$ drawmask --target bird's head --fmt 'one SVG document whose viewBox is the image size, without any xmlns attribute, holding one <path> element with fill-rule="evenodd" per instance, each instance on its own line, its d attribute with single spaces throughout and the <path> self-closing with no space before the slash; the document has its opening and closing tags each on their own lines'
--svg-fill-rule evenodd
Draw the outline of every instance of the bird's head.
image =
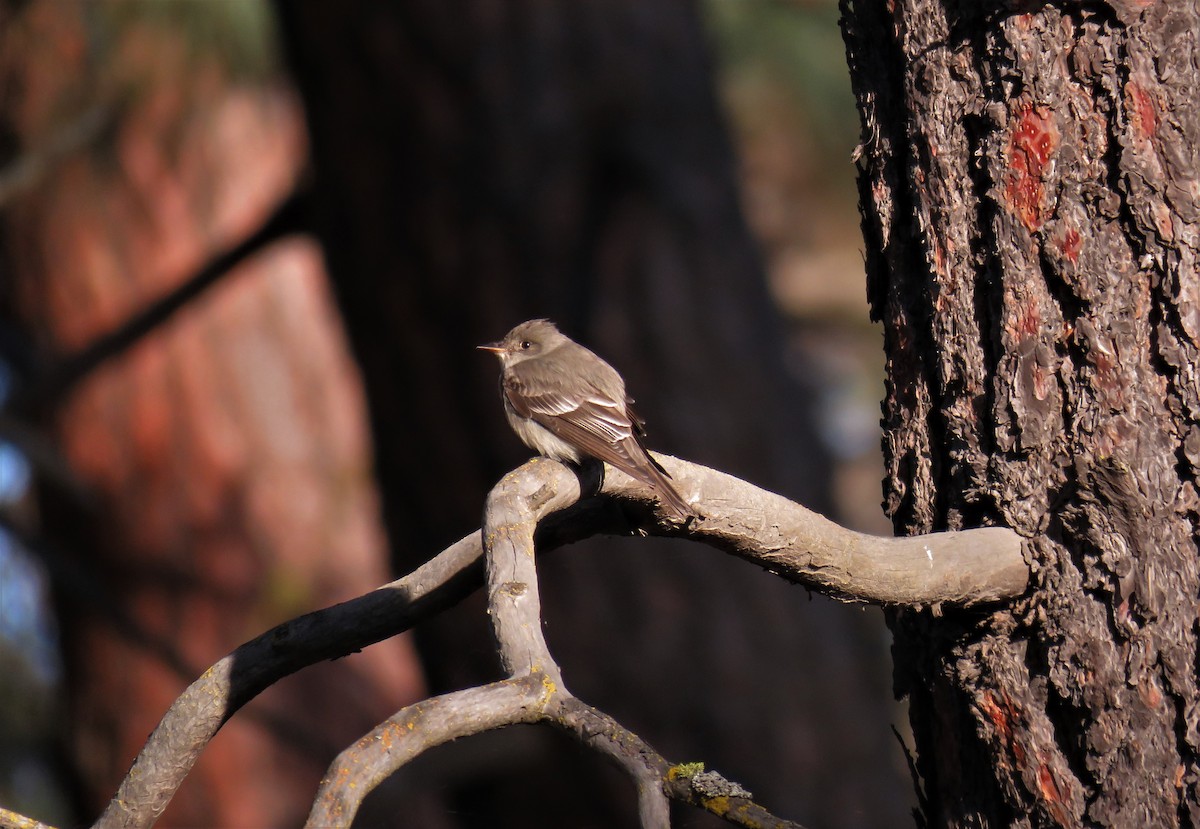
<svg viewBox="0 0 1200 829">
<path fill-rule="evenodd" d="M 517 325 L 501 340 L 495 343 L 477 346 L 478 349 L 488 351 L 497 355 L 505 367 L 516 364 L 524 360 L 544 354 L 566 341 L 566 337 L 560 333 L 553 323 L 545 319 L 535 319 Z"/>
</svg>

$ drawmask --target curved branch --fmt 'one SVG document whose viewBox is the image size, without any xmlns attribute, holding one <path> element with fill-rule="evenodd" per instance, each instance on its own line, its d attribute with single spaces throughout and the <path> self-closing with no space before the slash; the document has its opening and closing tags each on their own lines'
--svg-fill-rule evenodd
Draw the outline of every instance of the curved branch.
<svg viewBox="0 0 1200 829">
<path fill-rule="evenodd" d="M 666 785 L 671 776 L 669 764 L 644 741 L 608 715 L 577 700 L 566 689 L 542 634 L 534 539 L 536 528 L 544 517 L 575 502 L 580 488 L 596 485 L 584 476 L 602 471 L 595 465 L 579 470 L 571 479 L 534 461 L 506 476 L 489 494 L 484 516 L 483 537 L 487 567 L 489 612 L 505 669 L 515 676 L 527 673 L 551 681 L 556 704 L 546 720 L 575 735 L 582 743 L 608 756 L 632 777 L 637 788 L 642 829 L 667 829 L 671 824 Z M 791 826 L 752 803 L 749 792 L 729 783 L 722 789 L 705 793 L 695 785 L 675 789 L 675 794 L 733 821 L 755 826 Z"/>
<path fill-rule="evenodd" d="M 330 767 L 322 781 L 305 825 L 306 829 L 333 829 L 350 826 L 364 798 L 397 769 L 427 750 L 455 739 L 514 724 L 537 722 L 553 693 L 553 685 L 542 674 L 528 675 L 447 694 L 420 702 L 400 710 L 340 754 Z"/>
<path fill-rule="evenodd" d="M 792 502 L 717 471 L 666 456 L 659 456 L 681 491 L 703 516 L 683 526 L 653 512 L 653 494 L 611 467 L 598 491 L 615 499 L 589 498 L 566 512 L 550 513 L 575 502 L 582 492 L 597 492 L 593 469 L 575 470 L 538 457 L 517 470 L 536 477 L 533 501 L 543 504 L 536 542 L 543 551 L 598 533 L 645 533 L 691 538 L 729 552 L 791 580 L 843 599 L 883 603 L 966 605 L 1015 597 L 1024 592 L 1029 577 L 1020 537 L 1005 528 L 986 528 L 900 539 L 875 538 L 846 530 Z M 340 657 L 408 629 L 414 623 L 460 600 L 479 586 L 482 577 L 476 565 L 482 553 L 481 533 L 472 533 L 409 575 L 359 598 L 284 623 L 243 645 L 211 667 L 179 696 L 150 737 L 108 807 L 95 824 L 99 827 L 148 827 L 157 819 L 205 746 L 222 724 L 248 701 L 281 678 L 316 662 Z M 536 666 L 537 643 L 511 648 L 512 665 Z"/>
<path fill-rule="evenodd" d="M 966 606 L 1018 597 L 1026 591 L 1030 574 L 1021 536 L 1005 527 L 989 527 L 898 538 L 877 537 L 849 530 L 796 503 L 727 474 L 669 456 L 655 455 L 671 474 L 678 490 L 702 515 L 684 528 L 672 526 L 666 513 L 657 513 L 654 526 L 643 529 L 705 542 L 758 565 L 786 579 L 838 599 L 882 604 Z M 647 488 L 615 469 L 606 467 L 602 493 L 647 503 L 653 499 Z"/>
<path fill-rule="evenodd" d="M 507 474 L 490 492 L 486 502 L 482 532 L 485 555 L 489 612 L 504 669 L 511 677 L 532 673 L 544 673 L 566 694 L 559 668 L 550 653 L 542 633 L 540 603 L 535 562 L 535 531 L 542 518 L 570 506 L 578 500 L 582 481 L 573 471 L 555 462 L 538 458 Z"/>
<path fill-rule="evenodd" d="M 479 559 L 481 548 L 478 533 L 472 533 L 409 575 L 358 598 L 283 623 L 243 645 L 211 667 L 177 698 L 148 740 L 95 827 L 131 829 L 145 829 L 154 823 L 194 764 L 197 757 L 221 726 L 241 707 L 274 682 L 316 662 L 341 657 L 408 629 L 414 622 L 450 606 L 472 592 L 480 585 Z"/>
<path fill-rule="evenodd" d="M 503 682 L 450 694 L 409 706 L 379 725 L 338 757 L 322 781 L 307 826 L 349 827 L 364 798 L 381 782 L 426 749 L 452 739 L 516 723 L 545 722 L 572 734 L 583 744 L 602 753 L 632 776 L 637 791 L 641 825 L 646 829 L 668 829 L 671 820 L 666 787 L 672 766 L 642 740 L 608 715 L 572 697 L 543 637 L 536 566 L 535 533 L 544 518 L 577 502 L 581 490 L 597 486 L 599 467 L 571 470 L 540 458 L 506 475 L 489 493 L 481 532 L 485 551 L 489 610 L 503 665 L 511 677 Z M 731 805 L 729 792 L 701 798 L 695 788 L 676 783 L 675 796 L 718 813 L 770 819 L 757 825 L 787 826 L 747 800 L 749 793 L 737 790 L 744 804 Z"/>
<path fill-rule="evenodd" d="M 644 827 L 669 827 L 669 807 L 665 796 L 712 812 L 735 825 L 765 829 L 804 829 L 798 824 L 775 817 L 750 799 L 749 793 L 711 773 L 699 774 L 689 767 L 671 765 L 640 738 L 606 714 L 562 692 L 545 674 L 534 673 L 421 701 L 397 712 L 340 754 L 330 766 L 320 786 L 305 829 L 350 827 L 364 799 L 385 779 L 424 752 L 446 742 L 514 724 L 544 722 L 572 734 L 585 745 L 599 751 L 631 773 L 637 785 L 641 822 Z"/>
<path fill-rule="evenodd" d="M 552 686 L 558 710 L 572 712 L 576 719 L 548 718 L 574 734 L 585 745 L 600 750 L 632 776 L 637 792 L 642 829 L 670 829 L 670 813 L 661 775 L 653 764 L 647 763 L 648 746 L 640 751 L 633 747 L 645 745 L 634 735 L 621 729 L 627 740 L 604 739 L 603 728 L 593 733 L 579 723 L 578 714 L 582 711 L 592 712 L 594 720 L 608 717 L 577 702 L 567 689 L 543 636 L 536 565 L 535 532 L 543 517 L 573 504 L 579 498 L 579 487 L 588 483 L 580 476 L 560 487 L 546 487 L 546 474 L 561 477 L 543 469 L 544 464 L 530 463 L 506 475 L 488 494 L 482 531 L 485 553 L 489 613 L 505 670 L 515 677 L 527 674 L 544 676 Z M 594 464 L 581 472 L 600 472 Z"/>
</svg>

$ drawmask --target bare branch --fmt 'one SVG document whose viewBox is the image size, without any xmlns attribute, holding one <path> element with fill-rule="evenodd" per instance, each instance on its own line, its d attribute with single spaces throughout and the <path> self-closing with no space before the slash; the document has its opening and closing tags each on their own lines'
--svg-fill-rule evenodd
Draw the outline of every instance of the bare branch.
<svg viewBox="0 0 1200 829">
<path fill-rule="evenodd" d="M 509 473 L 489 493 L 485 507 L 482 534 L 486 558 L 488 601 L 489 612 L 504 668 L 512 677 L 536 672 L 546 674 L 565 693 L 559 668 L 550 653 L 542 634 L 540 603 L 535 562 L 534 535 L 541 518 L 569 506 L 579 499 L 580 480 L 571 470 L 555 462 L 539 458 Z M 552 465 L 560 469 L 552 471 L 545 468 Z"/>
<path fill-rule="evenodd" d="M 339 755 L 331 766 L 322 782 L 305 826 L 311 829 L 337 829 L 350 826 L 364 798 L 397 769 L 427 750 L 455 739 L 518 723 L 530 723 L 538 720 L 553 691 L 553 684 L 542 674 L 529 674 L 524 676 L 431 698 L 407 707 L 385 721 Z"/>
<path fill-rule="evenodd" d="M 415 622 L 454 604 L 479 586 L 481 579 L 477 564 L 481 551 L 478 533 L 472 533 L 409 575 L 361 597 L 286 622 L 249 641 L 211 667 L 176 700 L 148 740 L 103 815 L 96 821 L 95 827 L 148 828 L 158 818 L 204 748 L 224 722 L 253 697 L 278 680 L 316 662 L 341 657 L 408 629 Z"/>
<path fill-rule="evenodd" d="M 848 531 L 790 501 L 722 473 L 670 457 L 660 456 L 679 488 L 702 516 L 683 526 L 653 512 L 653 494 L 610 467 L 599 491 L 614 498 L 588 498 L 566 512 L 557 512 L 596 488 L 595 468 L 576 470 L 538 457 L 505 478 L 513 508 L 528 509 L 534 520 L 520 523 L 515 512 L 496 511 L 486 526 L 492 545 L 509 551 L 492 563 L 493 616 L 507 669 L 546 674 L 568 700 L 559 672 L 542 639 L 536 612 L 536 575 L 525 564 L 532 561 L 534 525 L 538 549 L 543 551 L 598 533 L 646 533 L 692 538 L 752 561 L 788 579 L 844 599 L 884 603 L 967 605 L 1017 596 L 1024 591 L 1028 577 L 1019 536 L 1004 528 L 988 528 L 902 539 L 877 538 Z M 476 564 L 482 553 L 481 533 L 472 533 L 408 576 L 364 596 L 284 623 L 242 646 L 210 668 L 178 698 L 150 738 L 96 827 L 148 827 L 156 820 L 208 741 L 232 714 L 273 682 L 315 662 L 340 657 L 408 629 L 412 624 L 462 599 L 482 580 Z M 670 796 L 681 797 L 682 790 L 669 783 Z M 533 596 L 515 586 L 533 584 Z"/>
<path fill-rule="evenodd" d="M 755 829 L 803 829 L 801 824 L 777 817 L 752 800 L 750 794 L 741 787 L 712 772 L 693 773 L 687 766 L 672 766 L 666 774 L 666 790 L 673 799 L 704 809 L 735 825 Z"/>
<path fill-rule="evenodd" d="M 594 719 L 609 719 L 603 713 L 575 704 L 543 637 L 534 540 L 536 528 L 543 517 L 570 505 L 578 499 L 580 480 L 573 476 L 566 486 L 552 488 L 545 486 L 544 464 L 532 462 L 508 474 L 490 492 L 486 502 L 482 535 L 485 549 L 489 614 L 498 643 L 503 666 L 514 678 L 524 674 L 543 675 L 552 686 L 558 710 L 572 712 L 574 719 L 551 718 L 590 747 L 599 749 L 629 773 L 636 784 L 642 829 L 670 829 L 669 805 L 662 785 L 664 779 L 655 766 L 646 762 L 647 748 L 636 750 L 644 745 L 633 733 L 621 730 L 628 740 L 604 739 L 613 729 L 598 729 L 594 733 L 583 726 L 581 714 L 591 713 Z M 619 728 L 615 721 L 603 723 Z"/>
<path fill-rule="evenodd" d="M 428 748 L 454 738 L 520 722 L 543 722 L 555 725 L 606 756 L 629 773 L 638 791 L 639 813 L 643 829 L 669 829 L 668 781 L 674 796 L 744 825 L 796 826 L 776 818 L 752 802 L 749 793 L 713 774 L 725 787 L 697 786 L 698 776 L 672 775 L 672 766 L 639 737 L 606 714 L 575 699 L 567 689 L 542 634 L 534 536 L 542 519 L 577 502 L 581 488 L 592 489 L 598 484 L 599 466 L 574 471 L 553 462 L 537 459 L 506 475 L 488 495 L 482 535 L 485 551 L 489 610 L 508 681 L 427 700 L 398 712 L 341 754 L 326 774 L 309 818 L 308 826 L 349 826 L 365 796 L 388 776 Z"/>
<path fill-rule="evenodd" d="M 722 792 L 694 785 L 695 774 L 680 773 L 681 766 L 671 764 L 640 738 L 608 715 L 574 698 L 561 700 L 559 714 L 549 720 L 552 724 L 574 733 L 582 743 L 607 755 L 632 775 L 638 788 L 639 810 L 643 827 L 669 826 L 669 812 L 664 794 L 672 799 L 703 809 L 721 817 L 733 825 L 765 829 L 804 829 L 800 824 L 778 818 L 754 802 L 749 793 L 732 783 Z"/>
<path fill-rule="evenodd" d="M 534 532 L 542 518 L 576 501 L 579 486 L 590 483 L 580 475 L 568 477 L 543 468 L 550 463 L 532 462 L 506 476 L 489 494 L 484 518 L 483 537 L 487 566 L 489 611 L 505 668 L 516 677 L 527 672 L 552 682 L 556 704 L 545 719 L 574 734 L 583 744 L 600 751 L 631 774 L 638 792 L 642 829 L 668 829 L 671 821 L 665 786 L 669 776 L 669 764 L 643 740 L 604 713 L 578 701 L 567 691 L 542 634 L 534 545 Z M 767 820 L 757 825 L 786 825 L 749 801 L 749 793 L 739 788 L 701 795 L 694 786 L 678 791 L 688 800 L 723 816 L 748 814 Z"/>
<path fill-rule="evenodd" d="M 36 820 L 4 808 L 0 807 L 0 829 L 53 829 L 53 827 Z"/>
<path fill-rule="evenodd" d="M 452 740 L 519 723 L 547 723 L 572 734 L 585 745 L 600 751 L 631 774 L 637 786 L 642 827 L 669 827 L 669 810 L 666 796 L 712 812 L 735 825 L 771 829 L 804 829 L 798 824 L 775 817 L 752 801 L 749 794 L 735 784 L 715 785 L 710 781 L 723 779 L 708 772 L 709 783 L 702 785 L 696 781 L 705 776 L 683 766 L 673 766 L 641 739 L 606 714 L 562 692 L 545 674 L 535 673 L 441 696 L 403 708 L 344 751 L 330 766 L 316 796 L 306 827 L 350 827 L 365 797 L 392 774 L 425 751 Z"/>
<path fill-rule="evenodd" d="M 1014 598 L 1026 591 L 1030 568 L 1023 553 L 1023 539 L 1009 528 L 989 527 L 900 538 L 876 537 L 848 530 L 792 501 L 724 473 L 664 455 L 656 456 L 673 476 L 678 490 L 703 516 L 686 527 L 673 526 L 665 514 L 659 513 L 654 527 L 644 527 L 645 531 L 684 537 L 710 544 L 761 566 L 786 579 L 835 598 L 880 604 L 965 606 Z M 646 488 L 619 471 L 606 466 L 603 493 L 650 503 L 653 496 Z"/>
</svg>

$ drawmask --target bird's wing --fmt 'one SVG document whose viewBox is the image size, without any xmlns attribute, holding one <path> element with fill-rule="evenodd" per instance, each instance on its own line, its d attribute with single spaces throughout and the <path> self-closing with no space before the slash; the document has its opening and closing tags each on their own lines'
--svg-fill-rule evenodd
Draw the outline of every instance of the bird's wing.
<svg viewBox="0 0 1200 829">
<path fill-rule="evenodd" d="M 504 391 L 514 410 L 522 417 L 528 417 L 588 455 L 608 462 L 638 478 L 637 468 L 649 460 L 639 444 L 640 423 L 629 416 L 623 397 L 619 400 L 601 390 L 589 385 L 578 391 L 562 392 L 539 388 L 542 384 L 525 382 L 517 372 L 509 372 L 504 379 Z"/>
<path fill-rule="evenodd" d="M 502 384 L 508 400 L 519 416 L 530 418 L 586 455 L 606 462 L 656 490 L 667 509 L 683 521 L 695 513 L 669 482 L 670 475 L 648 452 L 642 440 L 643 422 L 632 409 L 621 387 L 619 397 L 588 383 L 581 391 L 550 391 L 537 382 L 524 382 L 517 372 L 506 372 Z"/>
</svg>

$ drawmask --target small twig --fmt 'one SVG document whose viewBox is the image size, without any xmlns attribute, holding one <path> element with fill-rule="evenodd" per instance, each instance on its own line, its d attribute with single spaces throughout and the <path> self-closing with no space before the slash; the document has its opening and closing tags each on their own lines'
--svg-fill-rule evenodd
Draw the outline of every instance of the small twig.
<svg viewBox="0 0 1200 829">
<path fill-rule="evenodd" d="M 608 715 L 572 697 L 561 702 L 561 714 L 549 720 L 552 724 L 572 732 L 585 744 L 607 755 L 631 774 L 637 785 L 642 826 L 669 826 L 669 810 L 665 797 L 706 810 L 735 825 L 760 829 L 804 829 L 801 825 L 775 816 L 752 800 L 750 794 L 734 784 L 729 784 L 727 790 L 717 792 L 696 784 L 694 774 L 680 772 L 681 766 L 671 764 L 640 738 Z"/>
<path fill-rule="evenodd" d="M 609 715 L 573 697 L 567 697 L 560 702 L 558 714 L 550 723 L 572 734 L 584 745 L 603 754 L 625 771 L 634 780 L 638 798 L 639 816 L 642 827 L 670 827 L 670 808 L 664 784 L 670 764 L 635 733 L 627 729 Z"/>
<path fill-rule="evenodd" d="M 930 825 L 927 815 L 931 815 L 931 805 L 925 791 L 924 781 L 917 766 L 917 761 L 914 753 L 896 727 L 892 724 L 891 729 L 903 754 L 917 800 L 917 806 L 913 811 L 916 826 L 921 829 Z"/>
<path fill-rule="evenodd" d="M 671 798 L 703 809 L 723 818 L 726 822 L 749 829 L 805 829 L 801 824 L 777 817 L 753 801 L 749 792 L 713 772 L 696 772 L 687 766 L 678 765 L 668 768 L 666 775 L 666 789 Z"/>
<path fill-rule="evenodd" d="M 86 507 L 92 505 L 92 494 L 63 455 L 58 445 L 47 436 L 44 430 L 33 426 L 27 420 L 8 415 L 4 410 L 0 410 L 0 439 L 14 447 L 28 464 L 33 475 L 39 483 L 47 486 L 70 501 L 73 505 Z"/>
</svg>

